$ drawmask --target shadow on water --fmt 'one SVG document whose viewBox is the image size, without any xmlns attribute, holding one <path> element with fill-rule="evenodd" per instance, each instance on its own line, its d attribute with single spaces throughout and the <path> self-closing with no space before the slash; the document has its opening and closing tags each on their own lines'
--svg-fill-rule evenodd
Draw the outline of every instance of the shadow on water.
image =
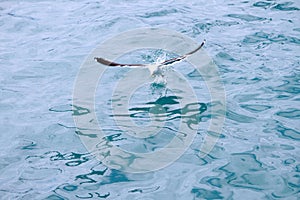
<svg viewBox="0 0 300 200">
<path fill-rule="evenodd" d="M 148 102 L 143 105 L 130 108 L 129 107 L 130 114 L 125 115 L 121 115 L 115 114 L 116 115 L 111 115 L 111 117 L 125 116 L 133 118 L 143 118 L 145 117 L 139 114 L 142 113 L 149 113 L 159 115 L 161 115 L 161 118 L 155 119 L 164 121 L 166 116 L 167 118 L 168 116 L 167 121 L 171 121 L 178 118 L 188 118 L 190 123 L 192 124 L 196 124 L 200 122 L 201 122 L 201 114 L 207 111 L 207 104 L 205 103 L 196 102 L 187 104 L 180 108 L 180 102 L 178 101 L 180 97 L 169 95 L 171 96 L 167 96 L 159 97 L 157 100 Z"/>
<path fill-rule="evenodd" d="M 171 94 L 166 96 L 161 96 L 156 99 L 137 104 L 128 108 L 127 113 L 115 113 L 106 116 L 110 119 L 106 122 L 101 121 L 101 129 L 105 134 L 105 136 L 99 135 L 96 130 L 89 130 L 85 128 L 77 127 L 76 134 L 79 136 L 97 140 L 100 136 L 103 140 L 99 148 L 103 148 L 103 144 L 109 145 L 109 143 L 134 152 L 149 152 L 162 147 L 179 134 L 184 137 L 189 133 L 185 131 L 184 132 L 180 131 L 180 123 L 184 123 L 186 127 L 192 131 L 197 130 L 200 122 L 205 121 L 212 116 L 207 112 L 210 105 L 200 102 L 191 102 L 183 105 L 180 101 L 185 97 L 176 96 Z M 87 108 L 73 106 L 73 115 L 81 116 L 89 113 Z M 153 131 L 154 129 L 158 131 L 146 138 L 134 138 L 141 131 L 145 133 Z M 115 125 L 116 121 L 120 121 L 123 123 Z M 150 121 L 154 121 L 152 125 L 149 126 Z M 135 123 L 128 123 L 133 121 Z"/>
</svg>

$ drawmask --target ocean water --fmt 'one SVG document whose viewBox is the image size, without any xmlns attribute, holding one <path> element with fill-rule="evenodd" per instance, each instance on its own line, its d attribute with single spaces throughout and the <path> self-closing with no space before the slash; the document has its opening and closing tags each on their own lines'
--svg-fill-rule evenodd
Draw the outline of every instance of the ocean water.
<svg viewBox="0 0 300 200">
<path fill-rule="evenodd" d="M 118 0 L 104 1 L 13 1 L 0 1 L 0 191 L 0 199 L 115 199 L 168 200 L 227 199 L 288 199 L 295 200 L 300 198 L 300 122 L 300 1 L 270 0 L 260 1 L 256 0 L 242 1 L 235 0 L 189 1 L 122 1 Z M 164 73 L 171 74 L 175 71 L 188 79 L 199 100 L 182 105 L 178 102 L 189 95 L 179 82 L 174 83 L 177 93 L 168 89 L 168 84 L 143 84 L 131 94 L 121 91 L 116 97 L 112 93 L 117 83 L 129 70 L 122 68 L 108 68 L 99 83 L 95 93 L 95 113 L 106 135 L 105 139 L 114 145 L 130 151 L 145 153 L 163 148 L 173 138 L 185 134 L 179 131 L 180 119 L 187 119 L 190 130 L 197 130 L 193 142 L 179 159 L 160 169 L 144 173 L 131 173 L 109 167 L 97 159 L 93 153 L 87 150 L 81 139 L 83 133 L 75 124 L 73 117 L 86 114 L 84 108 L 78 108 L 74 104 L 74 86 L 81 68 L 87 57 L 99 44 L 119 34 L 133 29 L 146 27 L 161 28 L 174 31 L 191 38 L 199 44 L 206 38 L 204 49 L 214 62 L 225 93 L 226 101 L 225 121 L 213 149 L 204 157 L 199 156 L 199 143 L 204 141 L 210 121 L 215 117 L 212 111 L 216 105 L 211 99 L 211 95 L 202 75 L 198 73 L 186 62 L 179 63 Z M 121 57 L 118 61 L 152 63 L 162 56 L 173 57 L 172 53 L 159 50 L 148 50 L 141 52 L 132 52 Z M 125 125 L 132 122 L 146 132 L 153 114 L 158 122 L 166 122 L 157 126 L 160 130 L 157 137 L 137 138 L 129 131 L 134 127 Z M 127 107 L 131 115 L 125 115 L 114 110 L 125 105 L 119 99 L 130 98 Z M 129 78 L 132 83 L 140 81 L 145 77 L 131 74 Z M 123 123 L 118 128 L 114 121 L 120 118 Z M 92 133 L 84 137 L 96 137 Z"/>
</svg>

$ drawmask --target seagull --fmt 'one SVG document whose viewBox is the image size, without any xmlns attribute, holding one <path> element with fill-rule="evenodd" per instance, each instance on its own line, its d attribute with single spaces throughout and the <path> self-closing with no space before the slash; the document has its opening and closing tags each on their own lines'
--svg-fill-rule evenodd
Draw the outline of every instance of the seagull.
<svg viewBox="0 0 300 200">
<path fill-rule="evenodd" d="M 194 50 L 181 56 L 177 57 L 157 63 L 145 64 L 125 64 L 117 63 L 100 57 L 96 57 L 93 59 L 97 62 L 107 66 L 120 67 L 133 67 L 131 68 L 140 67 L 147 67 L 149 70 L 151 74 L 151 76 L 163 76 L 162 69 L 160 68 L 167 66 L 174 65 L 174 64 L 182 61 L 202 48 L 205 43 L 205 39 L 200 45 L 199 47 L 198 47 Z"/>
</svg>

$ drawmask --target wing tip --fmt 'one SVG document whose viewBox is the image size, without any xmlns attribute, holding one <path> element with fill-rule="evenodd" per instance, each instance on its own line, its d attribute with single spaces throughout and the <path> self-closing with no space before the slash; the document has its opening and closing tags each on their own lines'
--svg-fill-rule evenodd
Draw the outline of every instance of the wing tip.
<svg viewBox="0 0 300 200">
<path fill-rule="evenodd" d="M 94 60 L 99 63 L 110 66 L 114 63 L 112 62 L 107 60 L 99 57 L 94 57 Z"/>
</svg>

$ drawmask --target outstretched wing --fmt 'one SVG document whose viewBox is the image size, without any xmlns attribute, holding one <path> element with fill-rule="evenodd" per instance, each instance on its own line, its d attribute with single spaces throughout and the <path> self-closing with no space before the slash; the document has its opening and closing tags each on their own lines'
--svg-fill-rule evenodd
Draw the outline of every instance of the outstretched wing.
<svg viewBox="0 0 300 200">
<path fill-rule="evenodd" d="M 109 66 L 122 66 L 120 67 L 127 66 L 147 66 L 143 64 L 122 64 L 114 62 L 101 58 L 95 57 L 94 59 L 99 63 Z"/>
<path fill-rule="evenodd" d="M 199 47 L 192 51 L 184 55 L 174 58 L 167 60 L 161 63 L 161 65 L 169 65 L 174 63 L 177 62 L 184 60 L 186 57 L 193 54 L 202 48 L 205 43 L 205 40 L 204 40 Z"/>
<path fill-rule="evenodd" d="M 188 56 L 193 54 L 202 48 L 205 43 L 205 40 L 204 40 L 199 47 L 192 51 L 184 55 L 174 58 L 161 62 L 163 63 L 157 64 L 160 66 L 173 64 L 173 63 L 181 61 L 187 57 Z M 110 61 L 103 58 L 101 58 L 95 57 L 94 59 L 99 63 L 104 64 L 102 65 L 113 66 L 118 66 L 122 67 L 127 66 L 133 66 L 131 67 L 138 66 L 148 66 L 145 64 L 122 64 Z"/>
<path fill-rule="evenodd" d="M 205 39 L 200 45 L 199 47 L 192 51 L 184 55 L 186 56 L 190 55 L 196 52 L 201 49 L 204 45 L 206 41 Z"/>
</svg>

